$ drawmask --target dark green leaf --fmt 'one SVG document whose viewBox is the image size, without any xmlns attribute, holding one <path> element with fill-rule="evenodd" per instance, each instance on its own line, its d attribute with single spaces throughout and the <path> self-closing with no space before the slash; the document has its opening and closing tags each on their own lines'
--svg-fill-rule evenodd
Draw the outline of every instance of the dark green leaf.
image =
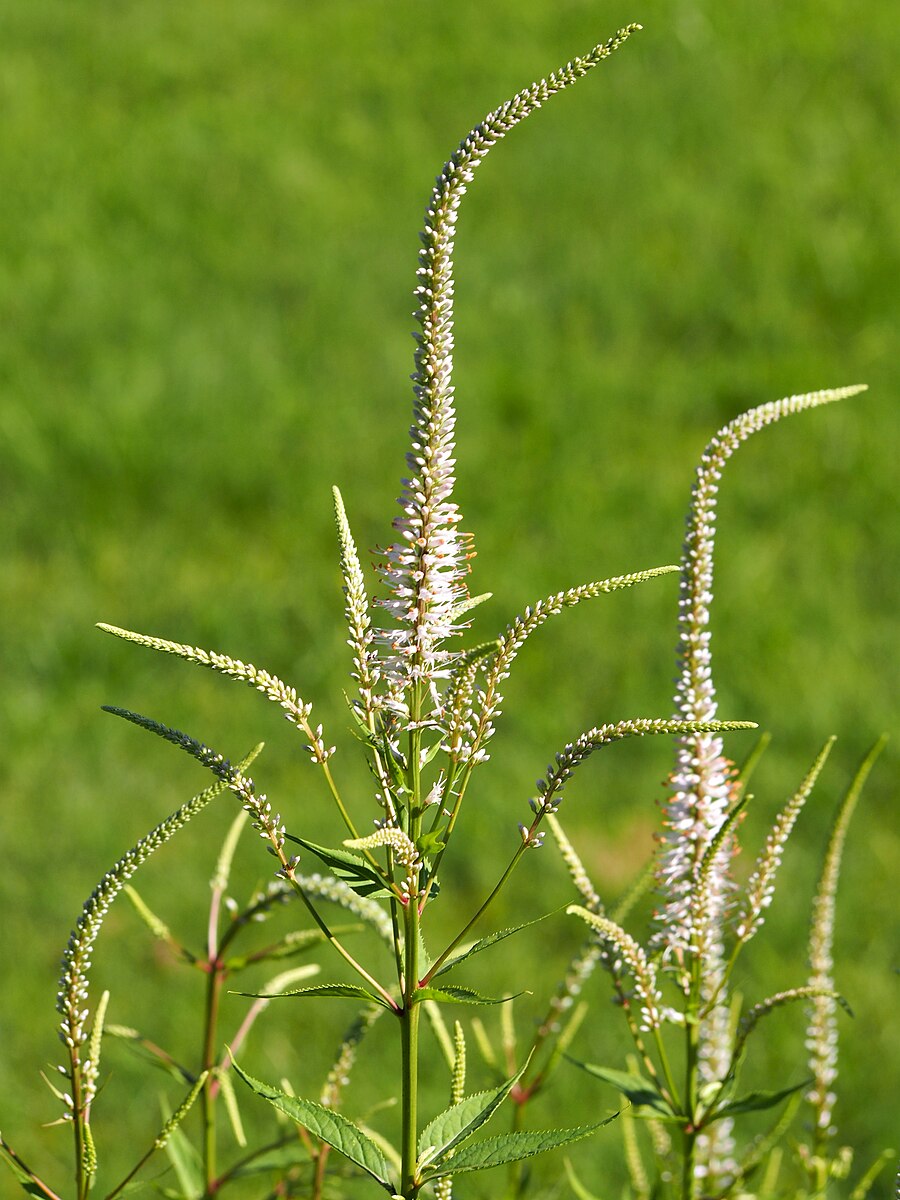
<svg viewBox="0 0 900 1200">
<path fill-rule="evenodd" d="M 331 869 L 336 877 L 344 882 L 359 894 L 364 896 L 388 894 L 384 880 L 377 870 L 362 858 L 346 849 L 324 847 L 297 836 L 286 833 L 286 839 L 301 846 L 312 853 Z"/>
<path fill-rule="evenodd" d="M 448 1003 L 482 1005 L 489 1005 L 505 1003 L 525 993 L 521 992 L 506 997 L 494 998 L 484 996 L 471 989 L 462 987 L 456 987 L 441 989 L 427 987 L 418 990 L 414 996 L 414 1002 L 418 1003 L 425 1000 L 433 1000 L 440 1003 Z"/>
<path fill-rule="evenodd" d="M 524 1067 L 498 1088 L 475 1094 L 453 1105 L 440 1114 L 423 1129 L 419 1138 L 418 1151 L 420 1155 L 430 1148 L 433 1152 L 431 1162 L 437 1162 L 450 1150 L 464 1141 L 490 1118 L 524 1072 Z"/>
<path fill-rule="evenodd" d="M 356 998 L 379 1004 L 394 1011 L 387 1003 L 383 997 L 369 991 L 360 985 L 339 983 L 318 985 L 302 988 L 282 991 L 272 994 L 235 991 L 230 993 L 253 998 L 278 999 L 284 997 L 319 997 L 323 996 Z"/>
<path fill-rule="evenodd" d="M 581 1140 L 616 1118 L 617 1113 L 603 1121 L 595 1124 L 566 1129 L 554 1129 L 530 1132 L 514 1132 L 500 1135 L 467 1145 L 453 1152 L 435 1168 L 429 1168 L 423 1173 L 428 1181 L 441 1176 L 486 1169 L 522 1160 L 555 1148 Z"/>
<path fill-rule="evenodd" d="M 807 1079 L 795 1085 L 776 1092 L 765 1092 L 761 1091 L 751 1092 L 728 1103 L 714 1112 L 716 1118 L 741 1114 L 749 1112 L 760 1111 L 773 1107 L 801 1089 L 808 1086 L 812 1080 Z"/>
<path fill-rule="evenodd" d="M 390 1181 L 390 1170 L 382 1151 L 359 1127 L 342 1115 L 314 1102 L 291 1096 L 279 1089 L 259 1081 L 248 1075 L 235 1063 L 235 1070 L 251 1089 L 312 1134 L 337 1150 L 371 1176 L 392 1195 L 397 1191 Z"/>
<path fill-rule="evenodd" d="M 593 1076 L 609 1083 L 620 1091 L 635 1107 L 646 1106 L 652 1108 L 656 1114 L 670 1117 L 675 1115 L 671 1107 L 652 1082 L 637 1073 L 624 1072 L 585 1063 L 566 1055 L 567 1060 Z"/>
<path fill-rule="evenodd" d="M 520 931 L 536 924 L 561 911 L 561 908 L 519 925 L 498 931 L 481 939 L 466 949 L 448 959 L 436 974 L 435 979 L 452 969 L 468 958 L 477 954 L 495 944 Z"/>
</svg>

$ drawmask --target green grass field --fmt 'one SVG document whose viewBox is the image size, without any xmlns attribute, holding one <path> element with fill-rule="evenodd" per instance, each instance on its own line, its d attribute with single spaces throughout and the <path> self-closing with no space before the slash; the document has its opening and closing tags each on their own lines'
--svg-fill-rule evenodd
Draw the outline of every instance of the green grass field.
<svg viewBox="0 0 900 1200">
<path fill-rule="evenodd" d="M 745 407 L 795 392 L 866 381 L 868 394 L 763 432 L 730 466 L 723 485 L 714 634 L 721 716 L 754 719 L 773 734 L 746 829 L 752 848 L 829 733 L 841 739 L 800 827 L 746 984 L 749 998 L 801 980 L 808 901 L 830 814 L 866 746 L 897 723 L 896 331 L 900 233 L 896 164 L 900 27 L 889 3 L 588 0 L 393 0 L 121 0 L 0 0 L 0 548 L 2 788 L 0 1128 L 27 1158 L 64 1161 L 65 1132 L 37 1128 L 59 1114 L 37 1071 L 57 1058 L 54 1003 L 58 958 L 83 900 L 121 851 L 205 783 L 199 767 L 97 711 L 101 703 L 122 703 L 189 731 L 235 758 L 265 736 L 260 784 L 319 841 L 336 832 L 326 801 L 278 713 L 250 693 L 94 632 L 98 619 L 223 651 L 275 671 L 315 702 L 366 808 L 370 788 L 345 730 L 346 651 L 329 487 L 340 484 L 361 547 L 387 541 L 409 427 L 412 287 L 422 210 L 433 176 L 466 129 L 505 97 L 635 19 L 646 31 L 495 150 L 462 209 L 457 256 L 458 498 L 478 548 L 472 587 L 495 595 L 479 612 L 478 632 L 490 637 L 529 602 L 564 586 L 676 560 L 694 465 L 709 435 Z M 511 680 L 493 763 L 467 814 L 470 857 L 452 865 L 448 928 L 493 877 L 538 776 L 563 743 L 602 721 L 671 711 L 676 591 L 668 579 L 568 613 L 532 643 Z M 857 1016 L 844 1024 L 839 1126 L 865 1162 L 900 1137 L 894 1105 L 900 1079 L 897 885 L 900 872 L 896 743 L 880 761 L 855 820 L 841 890 L 837 977 Z M 570 822 L 602 889 L 615 897 L 647 856 L 671 749 L 657 740 L 597 756 L 569 792 Z M 180 1040 L 195 990 L 155 953 L 124 903 L 99 944 L 97 982 L 113 986 L 112 1019 Z M 201 935 L 208 876 L 231 811 L 227 798 L 148 867 L 144 889 L 176 928 Z M 304 1052 L 275 1012 L 256 1047 L 263 1062 L 314 1094 L 347 1010 Z M 562 967 L 579 934 L 560 921 L 545 941 L 498 961 L 494 986 L 533 986 L 553 953 Z M 506 914 L 547 911 L 568 898 L 562 870 L 548 849 L 508 893 Z M 145 1139 L 154 1132 L 155 1082 L 142 1093 L 123 1059 L 102 1099 Z M 621 1187 L 620 1138 L 610 1132 L 579 1152 L 579 1169 L 605 1200 Z M 802 1014 L 772 1019 L 769 1066 L 803 1077 Z M 594 1022 L 579 1048 L 594 1060 L 625 1048 L 598 980 Z M 247 886 L 270 869 L 248 839 L 242 868 Z M 588 1108 L 615 1097 L 566 1080 Z M 740 760 L 752 742 L 735 734 L 731 747 Z"/>
</svg>

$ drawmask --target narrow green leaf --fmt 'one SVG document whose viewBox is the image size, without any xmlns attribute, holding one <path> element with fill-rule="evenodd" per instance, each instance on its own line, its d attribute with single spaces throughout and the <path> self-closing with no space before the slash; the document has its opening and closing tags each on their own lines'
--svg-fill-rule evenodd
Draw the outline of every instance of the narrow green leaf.
<svg viewBox="0 0 900 1200">
<path fill-rule="evenodd" d="M 721 1108 L 716 1110 L 714 1114 L 716 1118 L 764 1110 L 775 1106 L 804 1087 L 809 1086 L 811 1080 L 807 1079 L 793 1086 L 777 1091 L 754 1091 L 726 1104 Z"/>
<path fill-rule="evenodd" d="M 390 1181 L 390 1171 L 383 1152 L 359 1127 L 342 1115 L 313 1102 L 295 1097 L 251 1077 L 234 1062 L 234 1069 L 251 1089 L 308 1131 L 338 1151 L 370 1175 L 392 1195 L 397 1190 Z"/>
<path fill-rule="evenodd" d="M 512 1132 L 485 1139 L 451 1152 L 448 1158 L 426 1170 L 425 1178 L 429 1181 L 443 1176 L 486 1169 L 520 1161 L 550 1150 L 582 1140 L 603 1126 L 608 1124 L 619 1115 L 615 1114 L 600 1123 L 565 1129 L 553 1129 L 529 1132 Z"/>
<path fill-rule="evenodd" d="M 200 1159 L 196 1150 L 180 1128 L 175 1128 L 165 1143 L 165 1152 L 171 1163 L 177 1178 L 184 1200 L 200 1200 L 204 1190 L 204 1186 Z"/>
<path fill-rule="evenodd" d="M 340 983 L 324 984 L 272 993 L 259 993 L 236 991 L 229 993 L 250 998 L 277 999 L 284 997 L 320 997 L 324 996 L 337 997 L 350 997 L 381 1005 L 389 1010 L 394 1011 L 382 997 L 369 991 L 360 985 Z"/>
<path fill-rule="evenodd" d="M 670 1117 L 675 1115 L 671 1107 L 652 1082 L 635 1072 L 625 1072 L 585 1063 L 566 1054 L 567 1060 L 593 1076 L 609 1083 L 616 1088 L 636 1107 L 645 1106 L 653 1109 L 655 1113 Z"/>
<path fill-rule="evenodd" d="M 471 989 L 462 987 L 455 987 L 440 989 L 426 987 L 418 990 L 414 996 L 414 1003 L 430 1000 L 446 1003 L 481 1005 L 490 1005 L 506 1003 L 526 993 L 522 991 L 508 996 L 496 998 L 487 997 Z"/>
<path fill-rule="evenodd" d="M 337 878 L 348 885 L 359 895 L 368 896 L 377 894 L 388 895 L 384 879 L 369 863 L 359 856 L 346 849 L 324 847 L 295 835 L 285 834 L 287 840 L 301 846 L 312 853 L 331 869 Z"/>
<path fill-rule="evenodd" d="M 434 976 L 435 979 L 446 973 L 467 959 L 522 930 L 534 925 L 561 911 L 563 906 L 534 919 L 516 926 L 497 931 L 477 941 L 473 944 L 447 960 Z"/>
<path fill-rule="evenodd" d="M 28 1195 L 42 1198 L 42 1200 L 59 1200 L 58 1195 L 39 1179 L 15 1153 L 0 1135 L 0 1158 L 7 1166 L 24 1191 Z"/>
<path fill-rule="evenodd" d="M 296 1136 L 292 1132 L 290 1141 L 277 1149 L 260 1151 L 258 1156 L 247 1159 L 229 1173 L 231 1178 L 242 1178 L 263 1173 L 276 1172 L 285 1173 L 289 1168 L 310 1162 L 310 1154 L 304 1145 L 296 1140 Z"/>
<path fill-rule="evenodd" d="M 449 1151 L 464 1141 L 490 1118 L 521 1077 L 525 1069 L 524 1067 L 498 1088 L 474 1094 L 451 1106 L 435 1118 L 422 1130 L 418 1144 L 419 1155 L 431 1150 L 431 1162 L 439 1160 Z"/>
</svg>

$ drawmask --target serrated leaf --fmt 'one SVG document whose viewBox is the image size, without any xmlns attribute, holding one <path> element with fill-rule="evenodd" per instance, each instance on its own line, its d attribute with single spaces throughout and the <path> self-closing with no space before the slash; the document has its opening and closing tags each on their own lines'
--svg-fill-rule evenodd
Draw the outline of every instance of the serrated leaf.
<svg viewBox="0 0 900 1200">
<path fill-rule="evenodd" d="M 42 1200 L 59 1200 L 57 1194 L 41 1181 L 14 1152 L 0 1136 L 0 1158 L 7 1166 L 24 1191 L 28 1195 L 38 1197 Z"/>
<path fill-rule="evenodd" d="M 331 869 L 336 877 L 362 896 L 383 895 L 389 894 L 383 879 L 375 869 L 362 858 L 345 849 L 324 847 L 295 835 L 285 834 L 287 840 L 301 846 L 312 853 Z"/>
<path fill-rule="evenodd" d="M 567 1060 L 593 1076 L 609 1083 L 622 1093 L 635 1107 L 645 1106 L 653 1109 L 655 1113 L 665 1117 L 675 1116 L 671 1107 L 652 1082 L 635 1072 L 625 1072 L 585 1063 L 566 1054 Z"/>
<path fill-rule="evenodd" d="M 522 924 L 495 932 L 477 941 L 466 949 L 448 959 L 436 973 L 434 977 L 439 977 L 469 958 L 487 949 L 491 946 L 522 930 L 534 925 L 561 911 L 561 907 L 535 919 Z"/>
<path fill-rule="evenodd" d="M 234 1069 L 251 1089 L 305 1129 L 341 1153 L 371 1176 L 392 1195 L 397 1191 L 390 1181 L 390 1171 L 383 1152 L 359 1127 L 342 1115 L 314 1102 L 295 1097 L 249 1076 L 234 1062 Z"/>
<path fill-rule="evenodd" d="M 487 1122 L 521 1077 L 525 1069 L 524 1067 L 498 1088 L 474 1094 L 451 1106 L 432 1120 L 421 1132 L 418 1144 L 418 1154 L 422 1154 L 427 1150 L 433 1150 L 431 1158 L 435 1161 L 468 1138 L 478 1128 Z"/>
<path fill-rule="evenodd" d="M 451 1152 L 449 1158 L 428 1168 L 424 1174 L 428 1181 L 447 1175 L 487 1169 L 526 1159 L 547 1151 L 581 1140 L 618 1117 L 618 1112 L 600 1123 L 565 1129 L 553 1129 L 529 1132 L 512 1132 L 485 1139 Z"/>
<path fill-rule="evenodd" d="M 251 998 L 275 999 L 300 996 L 307 997 L 323 996 L 340 997 L 350 997 L 381 1005 L 391 1011 L 395 1011 L 384 998 L 368 990 L 360 985 L 340 983 L 324 984 L 272 993 L 257 993 L 236 991 L 229 993 Z"/>
<path fill-rule="evenodd" d="M 433 1000 L 437 1002 L 478 1005 L 490 1005 L 506 1003 L 524 994 L 524 990 L 505 997 L 494 998 L 485 996 L 471 989 L 463 987 L 456 987 L 441 989 L 427 987 L 419 989 L 414 993 L 413 1002 L 417 1003 L 427 1000 Z"/>
<path fill-rule="evenodd" d="M 795 1085 L 775 1092 L 769 1091 L 756 1091 L 748 1093 L 726 1104 L 721 1109 L 716 1109 L 714 1114 L 716 1118 L 764 1110 L 773 1107 L 810 1084 L 811 1080 L 807 1079 Z"/>
</svg>

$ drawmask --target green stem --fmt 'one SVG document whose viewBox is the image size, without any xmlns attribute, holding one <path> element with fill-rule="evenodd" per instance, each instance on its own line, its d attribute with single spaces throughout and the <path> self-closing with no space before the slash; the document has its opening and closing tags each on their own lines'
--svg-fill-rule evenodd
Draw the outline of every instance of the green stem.
<svg viewBox="0 0 900 1200">
<path fill-rule="evenodd" d="M 205 1001 L 205 1024 L 201 1070 L 209 1072 L 201 1094 L 201 1109 L 203 1129 L 203 1160 L 206 1194 L 211 1195 L 216 1176 L 216 1146 L 214 1075 L 216 1052 L 215 1047 L 221 989 L 224 975 L 216 947 L 208 960 L 208 971 Z"/>
<path fill-rule="evenodd" d="M 526 843 L 523 841 L 516 851 L 496 885 L 472 917 L 448 945 L 435 961 L 421 981 L 421 986 L 426 986 L 433 978 L 456 947 L 460 944 L 490 906 L 501 890 L 514 870 L 526 849 Z"/>
<path fill-rule="evenodd" d="M 401 1131 L 401 1191 L 406 1200 L 412 1200 L 418 1190 L 416 1179 L 417 1144 L 418 1058 L 418 1032 L 420 1005 L 415 1002 L 418 971 L 419 917 L 416 897 L 411 897 L 407 906 L 404 964 L 404 1007 L 401 1015 L 402 1094 Z"/>
<path fill-rule="evenodd" d="M 701 978 L 698 959 L 695 955 L 691 975 L 691 992 L 686 1013 L 686 1070 L 684 1103 L 685 1123 L 683 1131 L 684 1145 L 683 1157 L 682 1200 L 693 1200 L 696 1157 L 697 1130 L 695 1124 L 698 1101 L 700 1023 L 699 1018 Z"/>
<path fill-rule="evenodd" d="M 82 1064 L 77 1050 L 72 1050 L 71 1055 L 71 1073 L 73 1108 L 73 1128 L 75 1145 L 76 1193 L 79 1200 L 86 1200 L 90 1184 L 90 1179 L 85 1170 L 85 1157 L 86 1147 L 85 1124 L 82 1084 Z"/>
<path fill-rule="evenodd" d="M 392 1010 L 397 1010 L 397 1003 L 387 990 L 356 960 L 331 931 L 312 903 L 285 859 L 285 877 L 291 884 L 311 915 L 314 921 L 329 943 L 340 955 L 384 1000 Z"/>
</svg>

